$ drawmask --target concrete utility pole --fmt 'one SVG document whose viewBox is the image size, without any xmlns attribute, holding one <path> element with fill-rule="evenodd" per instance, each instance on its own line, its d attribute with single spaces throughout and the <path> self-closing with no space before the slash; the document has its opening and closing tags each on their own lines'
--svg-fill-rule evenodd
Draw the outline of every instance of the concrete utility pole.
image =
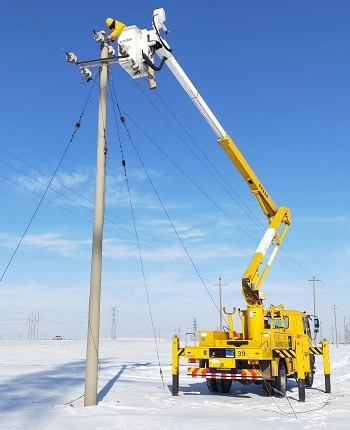
<svg viewBox="0 0 350 430">
<path fill-rule="evenodd" d="M 220 274 L 219 280 L 219 284 L 213 284 L 213 286 L 219 286 L 219 304 L 220 308 L 219 312 L 220 318 L 220 331 L 224 330 L 223 329 L 223 321 L 222 308 L 223 310 L 222 301 L 222 286 L 226 286 L 229 284 L 222 284 L 222 278 Z"/>
<path fill-rule="evenodd" d="M 98 32 L 94 30 L 94 40 L 99 43 L 101 48 L 101 54 L 99 59 L 78 62 L 75 54 L 71 52 L 66 54 L 66 59 L 69 63 L 77 65 L 81 70 L 83 76 L 87 81 L 91 80 L 92 73 L 89 68 L 99 66 L 99 86 L 100 90 L 98 115 L 97 151 L 94 214 L 90 287 L 87 345 L 85 383 L 84 406 L 97 405 L 98 356 L 99 349 L 100 310 L 101 290 L 102 256 L 103 229 L 105 204 L 105 166 L 107 150 L 106 143 L 106 106 L 107 84 L 108 69 L 110 64 L 119 64 L 120 58 L 124 58 L 128 55 L 115 56 L 115 49 L 105 41 L 105 31 Z"/>
<path fill-rule="evenodd" d="M 347 341 L 347 337 L 346 322 L 346 318 L 344 315 L 344 346 L 346 346 Z"/>
<path fill-rule="evenodd" d="M 317 277 L 313 276 L 313 279 L 307 281 L 313 282 L 313 314 L 315 318 L 316 316 L 316 282 L 321 281 L 315 278 Z M 317 339 L 316 341 L 317 333 L 315 326 L 314 327 L 314 339 L 313 341 L 314 345 L 312 346 L 316 346 L 317 344 Z"/>
<path fill-rule="evenodd" d="M 335 327 L 335 331 L 336 345 L 338 349 L 338 337 L 337 326 L 336 313 L 336 309 L 335 304 L 332 309 L 334 310 L 334 315 Z"/>
<path fill-rule="evenodd" d="M 85 383 L 84 406 L 97 405 L 98 360 L 99 348 L 100 312 L 101 285 L 102 257 L 103 225 L 104 219 L 105 179 L 105 141 L 106 119 L 106 104 L 108 61 L 104 59 L 108 58 L 108 44 L 102 41 L 101 46 L 100 79 L 99 87 L 100 91 L 98 117 L 97 155 L 96 164 L 96 175 L 93 230 L 90 287 L 88 327 L 87 342 Z"/>
</svg>

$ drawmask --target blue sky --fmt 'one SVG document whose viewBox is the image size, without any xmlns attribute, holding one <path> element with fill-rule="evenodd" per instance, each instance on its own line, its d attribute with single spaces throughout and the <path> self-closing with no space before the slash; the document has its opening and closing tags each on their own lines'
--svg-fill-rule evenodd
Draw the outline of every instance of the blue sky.
<svg viewBox="0 0 350 430">
<path fill-rule="evenodd" d="M 65 51 L 74 51 L 80 61 L 99 57 L 99 46 L 92 38 L 92 28 L 105 29 L 105 17 L 112 16 L 128 24 L 150 29 L 153 10 L 162 6 L 166 10 L 169 43 L 176 58 L 225 129 L 230 134 L 278 206 L 289 206 L 293 220 L 281 249 L 262 287 L 266 294 L 265 304 L 280 304 L 313 313 L 312 276 L 317 276 L 317 312 L 322 322 L 322 333 L 331 340 L 336 306 L 338 331 L 350 322 L 349 262 L 350 244 L 348 187 L 349 179 L 348 157 L 350 98 L 348 46 L 350 9 L 348 1 L 231 1 L 215 6 L 196 1 L 134 1 L 132 8 L 126 3 L 68 0 L 49 2 L 19 0 L 2 6 L 2 81 L 0 143 L 1 178 L 0 271 L 4 275 L 0 285 L 0 333 L 3 338 L 27 337 L 29 315 L 40 315 L 41 336 L 85 337 L 89 293 L 98 93 L 97 87 L 83 81 L 78 68 L 65 63 Z M 111 306 L 118 309 L 117 336 L 150 336 L 152 328 L 147 295 L 154 325 L 167 338 L 180 326 L 182 334 L 192 330 L 195 317 L 199 328 L 215 328 L 219 323 L 219 314 L 210 296 L 218 303 L 218 278 L 222 274 L 223 302 L 227 309 L 245 306 L 239 283 L 267 224 L 253 195 L 216 141 L 216 137 L 166 66 L 157 75 L 157 91 L 149 92 L 146 81 L 133 82 L 119 65 L 111 65 L 107 139 L 108 148 L 101 312 L 101 336 L 111 335 Z M 5 270 L 69 142 L 82 112 L 82 121 L 52 183 L 8 269 Z M 145 281 L 142 274 L 128 192 L 121 163 L 120 144 L 125 157 L 133 210 L 140 242 Z M 111 101 L 115 94 L 126 119 L 132 142 L 116 118 Z M 169 216 L 194 263 L 195 271 L 168 220 Z M 150 185 L 143 164 L 152 181 Z"/>
</svg>

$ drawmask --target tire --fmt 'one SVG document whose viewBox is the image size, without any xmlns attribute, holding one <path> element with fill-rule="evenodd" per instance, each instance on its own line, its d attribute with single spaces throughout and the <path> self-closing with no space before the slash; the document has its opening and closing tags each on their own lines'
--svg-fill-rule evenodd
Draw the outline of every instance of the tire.
<svg viewBox="0 0 350 430">
<path fill-rule="evenodd" d="M 308 387 L 312 387 L 314 380 L 314 374 L 315 362 L 315 358 L 312 354 L 310 357 L 310 373 L 306 373 L 305 378 L 305 385 Z"/>
<path fill-rule="evenodd" d="M 228 379 L 218 379 L 217 381 L 217 385 L 219 389 L 219 392 L 225 393 L 229 393 L 231 389 L 232 384 L 232 380 Z"/>
<path fill-rule="evenodd" d="M 208 388 L 210 392 L 216 393 L 219 392 L 219 388 L 216 379 L 210 378 L 212 379 L 206 379 L 207 385 Z"/>
<path fill-rule="evenodd" d="M 279 363 L 278 371 L 278 375 L 275 380 L 275 389 L 276 394 L 280 396 L 284 396 L 286 394 L 287 388 L 287 372 L 285 363 L 281 360 Z"/>
<path fill-rule="evenodd" d="M 265 395 L 270 396 L 272 396 L 274 393 L 274 387 L 275 381 L 273 380 L 263 380 L 262 383 L 262 389 Z"/>
</svg>

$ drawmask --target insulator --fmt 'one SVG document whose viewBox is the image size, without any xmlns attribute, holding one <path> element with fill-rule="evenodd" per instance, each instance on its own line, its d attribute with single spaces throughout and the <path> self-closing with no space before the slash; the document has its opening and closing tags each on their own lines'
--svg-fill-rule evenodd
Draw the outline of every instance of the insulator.
<svg viewBox="0 0 350 430">
<path fill-rule="evenodd" d="M 94 39 L 95 41 L 100 43 L 104 42 L 104 39 L 105 31 L 101 30 L 103 31 L 95 32 L 94 33 Z"/>
<path fill-rule="evenodd" d="M 66 59 L 69 63 L 74 64 L 77 62 L 77 57 L 74 53 L 70 52 L 71 53 L 66 53 Z"/>
<path fill-rule="evenodd" d="M 108 48 L 108 55 L 110 56 L 114 56 L 115 54 L 115 48 L 114 50 L 113 46 L 109 45 Z"/>
<path fill-rule="evenodd" d="M 84 78 L 88 79 L 89 81 L 90 77 L 91 79 L 92 73 L 89 69 L 84 67 L 85 68 L 82 68 L 81 72 Z"/>
</svg>

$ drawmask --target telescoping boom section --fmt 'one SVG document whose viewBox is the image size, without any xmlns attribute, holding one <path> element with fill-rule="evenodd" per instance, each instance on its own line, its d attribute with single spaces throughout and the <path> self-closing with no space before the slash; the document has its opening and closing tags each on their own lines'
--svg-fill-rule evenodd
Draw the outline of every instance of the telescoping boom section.
<svg viewBox="0 0 350 430">
<path fill-rule="evenodd" d="M 225 308 L 219 310 L 227 316 L 227 326 L 222 331 L 206 330 L 199 330 L 198 335 L 191 333 L 197 341 L 195 345 L 181 347 L 179 337 L 174 336 L 172 342 L 172 355 L 173 395 L 177 395 L 179 390 L 179 357 L 186 357 L 191 365 L 188 370 L 188 375 L 206 379 L 208 389 L 213 392 L 229 392 L 233 380 L 246 385 L 253 383 L 262 385 L 265 394 L 285 394 L 287 387 L 287 378 L 297 378 L 299 390 L 299 400 L 305 401 L 305 386 L 312 387 L 315 367 L 315 356 L 323 355 L 326 392 L 330 392 L 330 372 L 328 342 L 324 339 L 317 347 L 312 340 L 310 322 L 314 323 L 314 335 L 318 330 L 318 320 L 316 316 L 310 317 L 304 312 L 293 310 L 286 310 L 282 304 L 264 309 L 263 302 L 265 296 L 260 287 L 271 265 L 291 223 L 291 216 L 289 208 L 285 206 L 277 206 L 228 133 L 224 129 L 174 57 L 172 50 L 160 33 L 167 33 L 164 9 L 156 9 L 152 15 L 152 30 L 140 29 L 134 25 L 125 27 L 118 38 L 119 63 L 131 77 L 138 79 L 144 77 L 148 78 L 150 89 L 156 88 L 155 74 L 166 64 L 205 119 L 216 135 L 218 142 L 243 178 L 256 198 L 267 220 L 267 228 L 242 277 L 242 292 L 248 309 L 237 311 L 241 326 L 241 332 L 234 330 L 233 315 L 236 311 L 227 312 Z M 159 65 L 155 65 L 155 53 L 160 59 Z"/>
</svg>

